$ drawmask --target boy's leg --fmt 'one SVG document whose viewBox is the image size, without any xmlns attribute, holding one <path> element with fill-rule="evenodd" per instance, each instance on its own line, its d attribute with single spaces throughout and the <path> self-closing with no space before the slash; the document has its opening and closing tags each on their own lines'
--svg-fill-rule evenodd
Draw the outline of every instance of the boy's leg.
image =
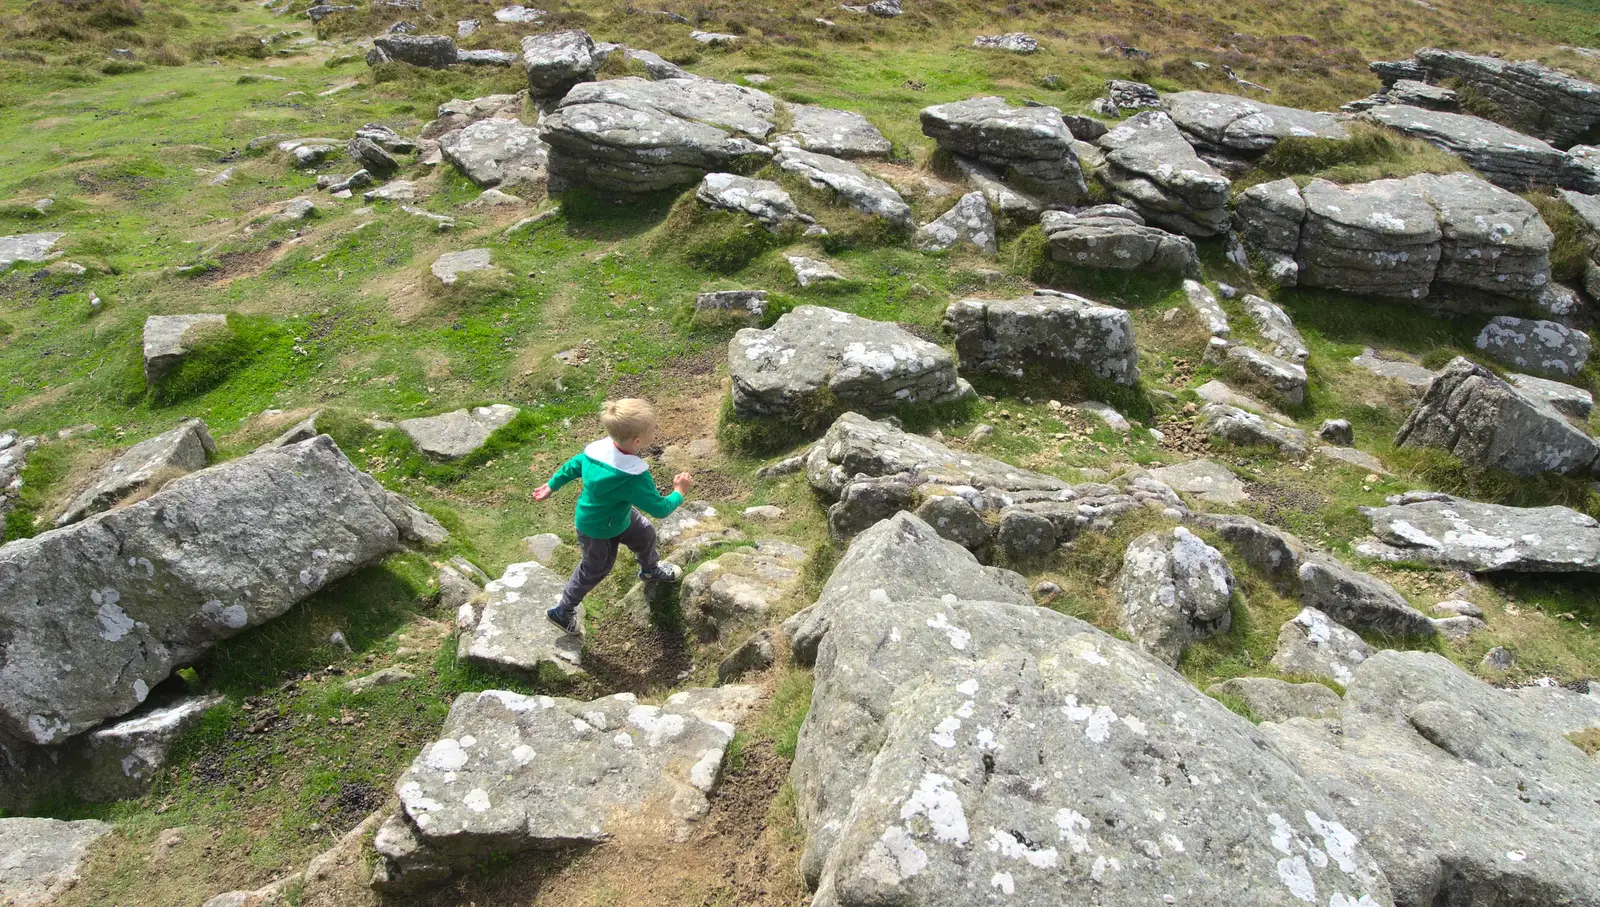
<svg viewBox="0 0 1600 907">
<path fill-rule="evenodd" d="M 603 539 L 592 538 L 579 533 L 577 536 L 581 553 L 580 563 L 574 571 L 564 589 L 558 605 L 559 612 L 564 616 L 571 616 L 583 598 L 612 572 L 617 554 L 619 538 Z"/>
<path fill-rule="evenodd" d="M 633 552 L 638 562 L 640 572 L 648 574 L 655 571 L 659 562 L 659 554 L 657 550 L 655 526 L 641 513 L 636 509 L 631 512 L 630 525 L 617 539 Z"/>
</svg>

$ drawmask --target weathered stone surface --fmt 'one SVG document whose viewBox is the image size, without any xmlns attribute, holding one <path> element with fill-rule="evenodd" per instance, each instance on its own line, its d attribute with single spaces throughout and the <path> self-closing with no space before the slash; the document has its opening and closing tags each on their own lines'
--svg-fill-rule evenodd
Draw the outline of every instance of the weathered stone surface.
<svg viewBox="0 0 1600 907">
<path fill-rule="evenodd" d="M 53 255 L 54 246 L 67 234 L 58 232 L 44 232 L 0 237 L 0 273 L 4 273 L 14 264 L 19 261 L 36 263 L 49 260 Z"/>
<path fill-rule="evenodd" d="M 157 381 L 178 365 L 190 350 L 184 342 L 187 335 L 193 343 L 193 337 L 212 331 L 220 332 L 227 329 L 227 316 L 219 314 L 192 314 L 168 316 L 152 315 L 146 319 L 143 336 L 144 371 L 147 382 Z"/>
<path fill-rule="evenodd" d="M 1523 476 L 1549 471 L 1566 475 L 1589 472 L 1600 450 L 1593 439 L 1554 410 L 1526 396 L 1482 367 L 1459 357 L 1437 375 L 1396 436 L 1395 446 L 1439 446 L 1470 465 L 1492 467 Z"/>
<path fill-rule="evenodd" d="M 1022 54 L 1029 54 L 1036 53 L 1039 47 L 1037 39 L 1024 33 L 1008 33 L 996 35 L 978 36 L 974 38 L 973 47 L 981 49 L 996 50 Z"/>
<path fill-rule="evenodd" d="M 972 192 L 963 196 L 944 214 L 918 229 L 913 238 L 913 246 L 924 251 L 946 251 L 960 244 L 968 245 L 989 256 L 997 255 L 996 225 L 987 201 L 981 192 Z"/>
<path fill-rule="evenodd" d="M 183 732 L 200 720 L 206 711 L 223 701 L 221 695 L 191 698 L 98 728 L 63 748 L 63 780 L 75 794 L 90 802 L 101 802 L 138 796 L 145 791 L 166 763 L 171 746 Z"/>
<path fill-rule="evenodd" d="M 726 173 L 708 173 L 695 191 L 698 202 L 714 209 L 746 214 L 754 218 L 770 232 L 777 233 L 793 225 L 813 223 L 813 219 L 801 211 L 788 192 L 775 182 Z"/>
<path fill-rule="evenodd" d="M 1432 622 L 1438 635 L 1454 643 L 1463 642 L 1469 638 L 1472 633 L 1487 629 L 1487 624 L 1479 618 L 1465 615 L 1459 615 L 1443 618 L 1434 618 Z"/>
<path fill-rule="evenodd" d="M 989 206 L 1003 218 L 1014 223 L 1024 224 L 1038 221 L 1044 204 L 1040 199 L 1005 184 L 999 174 L 975 161 L 955 156 L 953 163 L 969 185 L 982 194 Z"/>
<path fill-rule="evenodd" d="M 742 416 L 790 416 L 809 407 L 834 405 L 879 411 L 902 405 L 950 402 L 971 396 L 971 387 L 956 375 L 954 363 L 948 352 L 892 324 L 876 322 L 832 309 L 806 305 L 784 314 L 769 330 L 743 329 L 732 338 L 728 353 L 735 414 Z"/>
<path fill-rule="evenodd" d="M 1214 338 L 1226 339 L 1231 336 L 1231 329 L 1227 314 L 1213 292 L 1199 280 L 1187 279 L 1183 284 L 1185 300 L 1203 328 Z"/>
<path fill-rule="evenodd" d="M 1593 397 L 1589 391 L 1570 385 L 1525 374 L 1511 373 L 1506 376 L 1508 381 L 1528 398 L 1545 403 L 1563 415 L 1581 422 L 1586 421 L 1593 408 Z"/>
<path fill-rule="evenodd" d="M 1199 426 L 1209 438 L 1247 446 L 1269 446 L 1291 456 L 1303 456 L 1309 448 L 1309 440 L 1303 431 L 1265 419 L 1257 415 L 1227 404 L 1211 403 L 1201 408 Z"/>
<path fill-rule="evenodd" d="M 0 431 L 0 521 L 16 505 L 23 485 L 21 474 L 26 466 L 28 457 L 37 446 L 40 439 L 35 437 L 22 437 L 14 430 Z"/>
<path fill-rule="evenodd" d="M 1044 515 L 1021 509 L 1012 509 L 1002 512 L 996 534 L 996 545 L 1009 563 L 1017 563 L 1044 556 L 1057 548 L 1057 533 L 1053 522 Z"/>
<path fill-rule="evenodd" d="M 1392 497 L 1387 506 L 1363 509 L 1379 545 L 1357 546 L 1362 553 L 1377 556 L 1422 561 L 1477 572 L 1505 571 L 1524 572 L 1600 571 L 1600 524 L 1591 517 L 1562 506 L 1522 508 L 1477 502 L 1435 493 L 1418 493 Z"/>
<path fill-rule="evenodd" d="M 754 634 L 720 662 L 718 666 L 718 683 L 728 683 L 734 681 L 749 673 L 765 670 L 775 663 L 775 652 L 773 644 L 773 635 L 771 629 L 763 629 Z"/>
<path fill-rule="evenodd" d="M 1327 419 L 1319 427 L 1317 433 L 1319 439 L 1329 444 L 1340 446 L 1351 446 L 1354 442 L 1354 436 L 1353 429 L 1349 421 L 1344 419 Z"/>
<path fill-rule="evenodd" d="M 456 460 L 474 453 L 482 447 L 493 433 L 512 421 L 520 412 L 519 408 L 505 404 L 494 404 L 489 406 L 458 410 L 438 415 L 404 420 L 397 423 L 397 428 L 409 438 L 420 452 L 439 460 Z"/>
<path fill-rule="evenodd" d="M 922 131 L 948 152 L 994 170 L 1007 183 L 1048 203 L 1075 204 L 1087 198 L 1087 188 L 1073 144 L 1074 139 L 1057 109 L 1050 107 L 1011 107 L 1000 97 L 984 97 L 929 107 L 920 112 Z"/>
<path fill-rule="evenodd" d="M 602 61 L 597 52 L 595 42 L 582 29 L 527 36 L 522 39 L 522 62 L 528 81 L 530 95 L 535 98 L 558 98 L 565 94 L 577 83 L 593 81 Z"/>
<path fill-rule="evenodd" d="M 0 548 L 0 731 L 42 744 L 54 744 L 136 707 L 176 667 L 186 664 L 221 640 L 273 618 L 325 586 L 396 551 L 419 515 L 353 467 L 329 438 L 323 436 L 300 444 L 261 452 L 177 479 L 147 500 Z"/>
<path fill-rule="evenodd" d="M 1356 634 L 1314 607 L 1304 607 L 1299 614 L 1280 629 L 1276 651 L 1271 661 L 1273 667 L 1286 674 L 1322 677 L 1347 685 L 1351 682 L 1355 668 L 1376 651 Z"/>
<path fill-rule="evenodd" d="M 933 528 L 942 537 L 955 542 L 970 550 L 979 550 L 993 539 L 995 528 L 989 524 L 972 504 L 958 494 L 945 495 L 932 495 L 924 499 L 916 511 L 917 516 Z"/>
<path fill-rule="evenodd" d="M 1041 291 L 1035 296 L 1012 300 L 962 299 L 948 307 L 943 324 L 945 331 L 954 335 L 962 369 L 1021 377 L 1029 373 L 1053 373 L 1065 368 L 1080 368 L 1093 375 L 1128 387 L 1138 384 L 1138 354 L 1130 313 L 1077 296 L 1053 291 Z"/>
<path fill-rule="evenodd" d="M 807 180 L 812 187 L 833 193 L 844 204 L 866 215 L 879 218 L 907 232 L 914 228 L 910 208 L 893 188 L 883 181 L 867 174 L 850 161 L 789 146 L 782 149 L 773 160 L 780 169 L 795 173 Z"/>
<path fill-rule="evenodd" d="M 495 20 L 502 23 L 519 24 L 535 24 L 541 22 L 547 14 L 545 11 L 526 7 L 519 5 L 510 5 L 497 10 L 493 14 Z"/>
<path fill-rule="evenodd" d="M 1357 571 L 1328 555 L 1313 553 L 1303 557 L 1299 569 L 1302 602 L 1348 627 L 1363 628 L 1392 635 L 1433 636 L 1435 629 L 1430 619 L 1409 605 L 1405 598 L 1386 583 L 1368 574 Z"/>
<path fill-rule="evenodd" d="M 458 62 L 458 50 L 454 39 L 448 36 L 390 34 L 374 38 L 374 46 L 385 59 L 421 67 L 439 69 L 446 68 Z"/>
<path fill-rule="evenodd" d="M 749 548 L 736 549 L 704 563 L 683 579 L 680 598 L 684 612 L 697 620 L 710 636 L 720 636 L 729 627 L 740 622 L 763 619 L 774 605 L 797 590 L 804 579 L 803 570 L 809 556 L 805 550 L 790 543 L 764 538 Z"/>
<path fill-rule="evenodd" d="M 525 105 L 526 91 L 513 94 L 500 94 L 484 96 L 474 99 L 453 99 L 440 105 L 437 109 L 437 118 L 424 126 L 421 134 L 424 139 L 435 139 L 480 121 L 491 118 L 517 119 Z"/>
<path fill-rule="evenodd" d="M 1364 349 L 1362 354 L 1352 359 L 1352 363 L 1377 376 L 1397 381 L 1419 390 L 1425 390 L 1436 377 L 1436 373 L 1420 365 L 1402 359 L 1382 357 L 1377 351 L 1369 347 Z"/>
<path fill-rule="evenodd" d="M 1388 84 L 1404 77 L 1432 82 L 1457 81 L 1497 107 L 1499 117 L 1511 125 L 1563 148 L 1571 144 L 1600 119 L 1600 87 L 1532 61 L 1509 62 L 1495 57 L 1476 55 L 1457 51 L 1426 48 L 1418 51 L 1413 59 L 1396 63 L 1375 63 L 1371 66 Z"/>
<path fill-rule="evenodd" d="M 877 128 L 859 113 L 807 104 L 788 104 L 792 122 L 790 129 L 779 137 L 779 141 L 793 144 L 807 151 L 839 158 L 878 158 L 887 157 L 891 149 L 890 143 Z"/>
<path fill-rule="evenodd" d="M 1517 698 L 1474 679 L 1442 657 L 1432 653 L 1387 651 L 1374 654 L 1357 669 L 1338 714 L 1319 721 L 1298 719 L 1262 728 L 1267 738 L 1297 766 L 1301 774 L 1340 804 L 1340 816 L 1368 847 L 1392 885 L 1398 904 L 1583 904 L 1595 902 L 1594 879 L 1600 878 L 1600 856 L 1588 844 L 1594 833 L 1593 802 L 1600 797 L 1600 775 L 1585 754 L 1525 708 Z"/>
<path fill-rule="evenodd" d="M 1238 391 L 1221 381 L 1214 379 L 1194 388 L 1197 397 L 1204 403 L 1217 403 L 1253 412 L 1286 426 L 1293 426 L 1293 421 L 1274 407 L 1254 397 Z"/>
<path fill-rule="evenodd" d="M 475 184 L 484 188 L 499 187 L 503 189 L 528 185 L 543 186 L 548 178 L 549 149 L 539 137 L 539 131 L 511 118 L 486 118 L 439 137 L 439 145 L 442 156 Z"/>
<path fill-rule="evenodd" d="M 1184 527 L 1143 534 L 1128 545 L 1114 589 L 1122 611 L 1121 627 L 1142 649 L 1175 668 L 1192 640 L 1226 633 L 1231 625 L 1231 600 L 1236 580 L 1221 553 Z"/>
<path fill-rule="evenodd" d="M 768 291 L 752 290 L 726 290 L 698 294 L 694 305 L 696 323 L 703 325 L 722 325 L 734 323 L 750 326 L 757 326 L 765 315 L 768 299 Z"/>
<path fill-rule="evenodd" d="M 381 828 L 374 843 L 379 859 L 373 887 L 399 892 L 438 882 L 493 855 L 597 844 L 622 831 L 669 840 L 687 835 L 686 825 L 704 816 L 734 729 L 731 724 L 703 719 L 690 709 L 669 702 L 661 707 L 642 705 L 628 692 L 588 702 L 491 690 L 460 695 L 455 701 L 438 740 L 426 746 L 395 786 L 401 811 Z"/>
<path fill-rule="evenodd" d="M 1320 683 L 1291 683 L 1274 678 L 1262 677 L 1238 677 L 1216 684 L 1207 689 L 1208 695 L 1224 695 L 1236 697 L 1258 718 L 1264 721 L 1277 722 L 1296 717 L 1321 718 L 1334 712 L 1340 707 L 1341 699 L 1330 687 Z"/>
<path fill-rule="evenodd" d="M 1495 185 L 1515 191 L 1524 191 L 1534 185 L 1554 185 L 1565 161 L 1564 153 L 1539 139 L 1474 116 L 1396 104 L 1378 106 L 1364 114 L 1366 118 L 1409 136 L 1422 139 L 1461 158 Z"/>
<path fill-rule="evenodd" d="M 1247 294 L 1240 301 L 1262 338 L 1269 346 L 1267 351 L 1278 358 L 1303 365 L 1310 355 L 1304 340 L 1285 311 L 1274 303 L 1255 295 Z"/>
<path fill-rule="evenodd" d="M 581 635 L 566 634 L 547 619 L 545 611 L 557 604 L 566 580 L 537 561 L 508 565 L 504 574 L 484 587 L 485 596 L 460 607 L 456 618 L 460 632 L 457 657 L 472 664 L 536 678 L 545 664 L 566 675 L 581 673 Z"/>
<path fill-rule="evenodd" d="M 1173 889 L 1219 904 L 1245 890 L 1260 904 L 1300 904 L 1299 891 L 1340 904 L 1391 904 L 1381 873 L 1339 823 L 1334 807 L 1302 781 L 1252 726 L 1137 650 L 1078 620 L 1010 598 L 1011 584 L 975 583 L 953 590 L 938 569 L 889 584 L 870 579 L 834 601 L 830 618 L 847 632 L 828 633 L 816 660 L 813 706 L 802 729 L 791 778 L 808 840 L 800 868 L 820 904 L 854 907 L 891 902 L 958 907 L 992 892 L 1026 904 L 1158 904 Z M 884 553 L 888 559 L 924 561 L 923 542 L 907 539 Z M 830 585 L 856 573 L 864 534 L 836 570 Z M 898 596 L 891 607 L 871 591 L 879 586 Z M 1313 848 L 1326 856 L 1332 839 L 1335 860 L 1307 859 Z"/>
<path fill-rule="evenodd" d="M 112 825 L 95 820 L 66 821 L 40 818 L 2 818 L 0 822 L 0 878 L 0 895 L 5 896 L 8 907 L 47 907 L 77 882 L 82 864 L 90 847 L 100 838 L 112 831 Z"/>
<path fill-rule="evenodd" d="M 1160 107 L 1160 94 L 1149 84 L 1132 80 L 1110 79 L 1105 84 L 1107 95 L 1113 106 L 1120 114 L 1129 111 Z"/>
<path fill-rule="evenodd" d="M 650 81 L 626 78 L 577 85 L 563 97 L 554 113 L 542 120 L 543 138 L 551 148 L 551 174 L 558 184 L 587 185 L 603 190 L 626 193 L 647 192 L 696 182 L 709 172 L 727 171 L 736 160 L 770 155 L 770 149 L 761 144 L 775 128 L 776 109 L 771 97 L 757 90 L 707 79 Z"/>
<path fill-rule="evenodd" d="M 396 667 L 386 667 L 370 674 L 346 682 L 343 687 L 346 692 L 353 696 L 360 695 L 375 688 L 399 683 L 413 679 L 415 675 L 405 669 Z"/>
<path fill-rule="evenodd" d="M 163 483 L 179 476 L 204 468 L 215 453 L 215 446 L 203 421 L 192 419 L 167 432 L 136 444 L 99 471 L 84 490 L 76 496 L 57 520 L 56 526 L 64 526 L 105 510 L 154 481 Z"/>
<path fill-rule="evenodd" d="M 1231 505 L 1243 503 L 1248 500 L 1243 482 L 1224 466 L 1212 460 L 1201 459 L 1150 470 L 1151 476 L 1172 488 L 1176 492 L 1193 495 L 1204 503 Z"/>
<path fill-rule="evenodd" d="M 346 152 L 353 162 L 372 175 L 382 179 L 387 179 L 399 171 L 400 164 L 387 150 L 371 139 L 358 135 L 346 143 Z"/>
<path fill-rule="evenodd" d="M 1333 115 L 1268 104 L 1236 96 L 1199 91 L 1189 91 L 1164 95 L 1161 105 L 1178 128 L 1202 156 L 1215 157 L 1227 167 L 1238 159 L 1252 159 L 1269 150 L 1285 137 L 1305 137 L 1341 140 L 1350 137 L 1345 125 Z"/>
<path fill-rule="evenodd" d="M 1193 524 L 1217 534 L 1251 567 L 1283 585 L 1289 585 L 1298 580 L 1298 568 L 1306 552 L 1304 544 L 1295 536 L 1246 516 L 1231 514 L 1214 514 L 1195 511 L 1186 516 Z"/>
<path fill-rule="evenodd" d="M 785 257 L 789 264 L 798 284 L 803 288 L 816 284 L 842 280 L 844 276 L 829 262 L 796 255 L 790 255 Z"/>
<path fill-rule="evenodd" d="M 491 249 L 483 248 L 443 253 L 430 267 L 431 274 L 445 286 L 450 286 L 457 282 L 461 274 L 474 272 L 489 271 L 492 267 Z"/>
<path fill-rule="evenodd" d="M 1140 213 L 1148 222 L 1189 236 L 1211 236 L 1225 231 L 1230 220 L 1227 205 L 1231 183 L 1198 155 L 1165 111 L 1145 111 L 1128 120 L 1097 140 L 1106 151 L 1106 167 L 1098 173 L 1118 202 Z"/>
<path fill-rule="evenodd" d="M 1486 325 L 1476 339 L 1476 347 L 1498 361 L 1535 375 L 1553 378 L 1572 378 L 1584 367 L 1591 350 L 1591 340 L 1586 334 L 1555 322 L 1503 316 L 1496 316 Z"/>
<path fill-rule="evenodd" d="M 1243 381 L 1281 404 L 1296 408 L 1304 404 L 1307 376 L 1303 366 L 1276 357 L 1242 345 L 1235 345 L 1227 348 L 1226 361 Z"/>
<path fill-rule="evenodd" d="M 1101 205 L 1075 213 L 1049 211 L 1042 213 L 1041 224 L 1048 239 L 1051 259 L 1084 267 L 1129 270 L 1172 270 L 1187 275 L 1198 275 L 1200 269 L 1197 250 L 1192 240 L 1146 224 L 1137 213 L 1120 205 Z"/>
<path fill-rule="evenodd" d="M 696 79 L 700 77 L 666 60 L 653 52 L 632 48 L 622 48 L 626 58 L 639 64 L 645 69 L 648 78 L 652 80 L 687 79 Z"/>
</svg>

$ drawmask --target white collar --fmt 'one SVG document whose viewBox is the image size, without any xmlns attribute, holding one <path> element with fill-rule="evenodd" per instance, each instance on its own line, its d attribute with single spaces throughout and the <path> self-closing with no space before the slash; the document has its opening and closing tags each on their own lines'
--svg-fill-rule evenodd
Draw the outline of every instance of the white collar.
<svg viewBox="0 0 1600 907">
<path fill-rule="evenodd" d="M 584 449 L 584 454 L 591 459 L 630 475 L 636 475 L 648 471 L 648 464 L 640 457 L 622 452 L 608 436 L 594 441 Z"/>
</svg>

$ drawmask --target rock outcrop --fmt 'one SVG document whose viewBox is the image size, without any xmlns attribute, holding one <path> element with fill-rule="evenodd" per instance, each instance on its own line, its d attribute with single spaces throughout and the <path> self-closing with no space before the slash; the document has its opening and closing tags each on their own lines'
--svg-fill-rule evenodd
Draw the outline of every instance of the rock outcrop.
<svg viewBox="0 0 1600 907">
<path fill-rule="evenodd" d="M 530 97 L 540 99 L 560 98 L 578 83 L 593 81 L 604 60 L 591 37 L 581 29 L 523 37 L 522 42 L 522 63 L 527 78 Z"/>
<path fill-rule="evenodd" d="M 1367 119 L 1409 136 L 1422 139 L 1459 157 L 1494 184 L 1511 191 L 1524 191 L 1535 185 L 1549 186 L 1557 182 L 1566 158 L 1565 154 L 1541 140 L 1478 117 L 1398 104 L 1375 107 L 1364 115 Z"/>
<path fill-rule="evenodd" d="M 227 331 L 227 316 L 220 314 L 191 314 L 167 316 L 153 315 L 146 319 L 143 335 L 144 372 L 147 383 L 154 383 L 177 367 L 190 351 L 196 337 L 207 333 Z"/>
<path fill-rule="evenodd" d="M 0 862 L 0 895 L 21 907 L 40 907 L 55 903 L 57 897 L 72 888 L 78 880 L 81 867 L 91 844 L 112 831 L 112 825 L 96 820 L 65 821 L 43 818 L 2 818 L 0 822 L 0 850 L 5 856 Z"/>
<path fill-rule="evenodd" d="M 995 256 L 998 251 L 995 219 L 982 192 L 972 192 L 963 196 L 945 213 L 917 230 L 913 238 L 913 245 L 923 251 L 937 252 L 945 251 L 964 244 L 988 256 Z"/>
<path fill-rule="evenodd" d="M 879 218 L 898 228 L 909 232 L 915 227 L 909 207 L 894 188 L 885 182 L 867 174 L 850 161 L 793 147 L 788 147 L 778 152 L 773 163 L 782 170 L 794 173 L 805 179 L 814 188 L 829 192 L 845 205 L 867 216 Z"/>
<path fill-rule="evenodd" d="M 1378 544 L 1366 543 L 1357 547 L 1362 554 L 1389 559 L 1420 561 L 1473 572 L 1600 572 L 1600 521 L 1564 506 L 1516 507 L 1477 502 L 1435 493 L 1411 493 L 1390 498 L 1387 506 L 1363 509 Z"/>
<path fill-rule="evenodd" d="M 6 272 L 18 261 L 37 263 L 46 261 L 58 253 L 54 251 L 56 244 L 67 235 L 60 232 L 42 232 L 0 237 L 0 274 Z"/>
<path fill-rule="evenodd" d="M 1241 170 L 1285 138 L 1298 137 L 1343 140 L 1349 137 L 1347 128 L 1336 115 L 1268 104 L 1237 96 L 1198 91 L 1171 93 L 1161 98 L 1161 106 L 1201 156 L 1226 170 Z"/>
<path fill-rule="evenodd" d="M 943 322 L 944 330 L 954 336 L 963 371 L 991 373 L 1018 377 L 1080 369 L 1096 377 L 1127 386 L 1136 386 L 1139 378 L 1138 353 L 1129 312 L 1070 294 L 1044 290 L 1033 296 L 1014 300 L 962 299 L 948 307 Z"/>
<path fill-rule="evenodd" d="M 1242 345 L 1233 345 L 1228 348 L 1225 355 L 1225 363 L 1244 383 L 1281 405 L 1298 407 L 1304 404 L 1308 374 L 1302 365 L 1279 358 Z"/>
<path fill-rule="evenodd" d="M 1586 422 L 1593 408 L 1593 396 L 1589 391 L 1559 382 L 1524 374 L 1512 373 L 1505 376 L 1510 383 L 1530 399 L 1544 402 L 1561 414 L 1580 423 Z"/>
<path fill-rule="evenodd" d="M 813 219 L 801 212 L 791 195 L 776 182 L 726 173 L 709 173 L 702 180 L 696 191 L 696 199 L 702 204 L 717 210 L 744 214 L 752 217 L 770 232 L 777 233 L 796 225 L 811 224 Z"/>
<path fill-rule="evenodd" d="M 1468 465 L 1500 469 L 1522 477 L 1549 471 L 1569 475 L 1589 473 L 1600 451 L 1594 439 L 1549 407 L 1527 396 L 1483 367 L 1459 357 L 1436 375 L 1423 397 L 1396 435 L 1395 446 L 1419 446 L 1443 448 Z"/>
<path fill-rule="evenodd" d="M 1238 445 L 1271 447 L 1288 456 L 1303 456 L 1310 448 L 1310 440 L 1304 431 L 1270 420 L 1228 404 L 1210 403 L 1200 409 L 1199 428 L 1210 438 Z"/>
<path fill-rule="evenodd" d="M 793 144 L 804 150 L 839 158 L 880 158 L 889 156 L 891 145 L 881 132 L 859 113 L 807 104 L 788 104 L 791 126 L 779 137 L 776 142 Z"/>
<path fill-rule="evenodd" d="M 1509 62 L 1499 58 L 1425 47 L 1409 61 L 1372 63 L 1372 69 L 1389 85 L 1406 78 L 1436 83 L 1450 81 L 1472 89 L 1476 94 L 1495 105 L 1498 117 L 1508 124 L 1563 148 L 1573 144 L 1600 119 L 1600 87 L 1532 61 Z"/>
<path fill-rule="evenodd" d="M 402 420 L 396 427 L 410 439 L 419 452 L 438 460 L 457 460 L 470 455 L 483 447 L 493 433 L 508 424 L 520 414 L 519 408 L 506 404 L 493 405 L 457 410 L 439 415 Z"/>
<path fill-rule="evenodd" d="M 1198 253 L 1192 240 L 1146 224 L 1140 214 L 1120 205 L 1101 205 L 1077 212 L 1045 211 L 1041 217 L 1041 225 L 1049 243 L 1049 252 L 1052 260 L 1090 268 L 1175 271 L 1187 276 L 1198 276 L 1200 272 Z"/>
<path fill-rule="evenodd" d="M 1393 587 L 1371 575 L 1357 571 L 1328 555 L 1312 552 L 1303 557 L 1299 567 L 1300 595 L 1303 603 L 1347 627 L 1370 630 L 1394 636 L 1433 636 L 1436 630 L 1430 619 L 1412 607 Z"/>
<path fill-rule="evenodd" d="M 440 69 L 447 68 L 459 62 L 459 53 L 455 40 L 449 36 L 425 35 L 387 34 L 375 38 L 373 51 L 369 52 L 367 59 L 369 65 L 391 62 L 399 62 L 425 68 Z"/>
<path fill-rule="evenodd" d="M 1343 684 L 1349 684 L 1354 675 L 1354 669 L 1376 651 L 1358 635 L 1314 607 L 1304 607 L 1295 618 L 1280 627 L 1276 650 L 1270 664 L 1284 674 L 1322 677 Z"/>
<path fill-rule="evenodd" d="M 1131 541 L 1124 553 L 1123 565 L 1115 584 L 1115 593 L 1122 610 L 1121 627 L 1144 651 L 1175 668 L 1191 641 L 1225 633 L 1231 628 L 1231 610 L 1235 579 L 1223 555 L 1186 528 L 1148 532 Z"/>
<path fill-rule="evenodd" d="M 1057 109 L 1048 106 L 1013 108 L 1000 97 L 984 97 L 928 107 L 921 112 L 922 131 L 936 142 L 941 150 L 993 170 L 1004 182 L 1049 204 L 1076 204 L 1087 198 L 1087 187 L 1070 132 Z"/>
<path fill-rule="evenodd" d="M 736 549 L 704 563 L 683 579 L 680 595 L 681 608 L 704 629 L 708 637 L 716 638 L 741 621 L 758 620 L 766 616 L 774 605 L 798 589 L 804 578 L 803 570 L 810 557 L 804 549 L 783 541 L 764 539 L 756 542 L 753 547 Z"/>
<path fill-rule="evenodd" d="M 107 509 L 153 482 L 162 483 L 205 467 L 217 449 L 203 421 L 190 419 L 169 431 L 134 445 L 94 475 L 89 485 L 75 497 L 55 523 L 64 526 Z"/>
<path fill-rule="evenodd" d="M 955 364 L 949 353 L 893 324 L 873 321 L 825 307 L 799 306 L 780 317 L 771 329 L 742 329 L 731 339 L 728 352 L 734 413 L 742 417 L 761 416 L 791 418 L 834 407 L 886 410 L 897 406 L 951 402 L 972 396 L 972 387 L 956 375 Z"/>
<path fill-rule="evenodd" d="M 516 119 L 491 117 L 480 120 L 439 137 L 441 155 L 478 187 L 509 189 L 526 186 L 543 187 L 547 180 L 549 149 L 540 138 L 538 129 L 524 125 Z"/>
<path fill-rule="evenodd" d="M 1285 311 L 1274 303 L 1255 295 L 1246 294 L 1240 302 L 1263 340 L 1269 345 L 1268 352 L 1277 357 L 1294 363 L 1303 364 L 1310 356 L 1304 340 Z"/>
<path fill-rule="evenodd" d="M 1556 322 L 1503 316 L 1499 316 L 1490 320 L 1477 337 L 1475 346 L 1496 360 L 1533 375 L 1562 379 L 1573 379 L 1588 361 L 1592 343 L 1587 334 Z"/>
<path fill-rule="evenodd" d="M 1163 111 L 1146 111 L 1129 119 L 1097 140 L 1106 153 L 1106 167 L 1097 173 L 1119 203 L 1138 212 L 1147 222 L 1190 236 L 1213 236 L 1225 231 L 1231 219 L 1227 208 L 1231 182 L 1198 156 L 1171 118 Z"/>
<path fill-rule="evenodd" d="M 456 617 L 460 631 L 457 658 L 469 663 L 537 679 L 542 666 L 548 665 L 561 675 L 580 673 L 582 636 L 564 633 L 546 618 L 546 610 L 557 605 L 566 580 L 542 564 L 533 561 L 509 565 L 500 579 L 487 583 L 482 597 L 475 597 L 460 607 Z"/>
<path fill-rule="evenodd" d="M 265 451 L 179 478 L 147 500 L 0 548 L 0 730 L 39 744 L 55 744 L 136 707 L 174 670 L 230 636 L 279 616 L 298 602 L 357 569 L 375 564 L 431 521 L 352 466 L 330 438 L 322 436 L 303 443 Z"/>
<path fill-rule="evenodd" d="M 1336 711 L 1341 701 L 1339 695 L 1322 683 L 1291 683 L 1270 677 L 1239 677 L 1213 685 L 1206 690 L 1209 696 L 1223 695 L 1235 697 L 1245 705 L 1255 717 L 1263 721 L 1283 721 L 1293 717 L 1322 718 Z"/>
</svg>

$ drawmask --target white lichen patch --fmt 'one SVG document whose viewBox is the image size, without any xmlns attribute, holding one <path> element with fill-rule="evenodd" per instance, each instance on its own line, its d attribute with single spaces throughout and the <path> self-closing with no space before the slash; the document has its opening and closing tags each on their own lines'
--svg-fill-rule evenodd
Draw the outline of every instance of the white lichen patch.
<svg viewBox="0 0 1600 907">
<path fill-rule="evenodd" d="M 901 807 L 900 818 L 907 822 L 920 815 L 926 820 L 927 832 L 938 842 L 964 846 L 970 839 L 965 813 L 951 779 L 935 773 L 925 773 L 917 789 Z"/>
</svg>

